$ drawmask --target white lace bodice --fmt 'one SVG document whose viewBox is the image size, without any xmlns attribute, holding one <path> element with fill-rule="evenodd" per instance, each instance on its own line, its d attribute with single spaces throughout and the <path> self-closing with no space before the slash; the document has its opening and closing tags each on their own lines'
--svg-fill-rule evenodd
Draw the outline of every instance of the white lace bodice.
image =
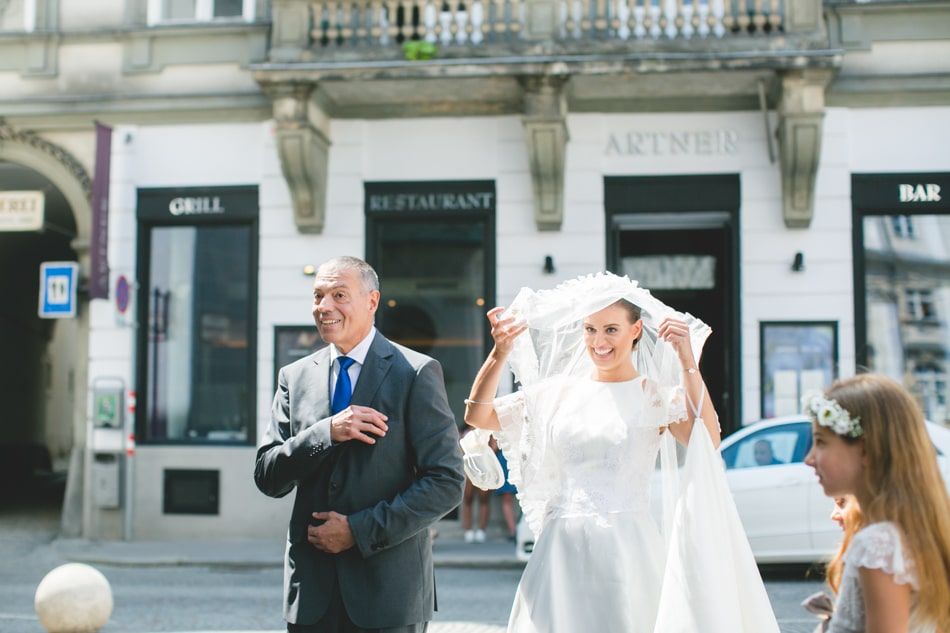
<svg viewBox="0 0 950 633">
<path fill-rule="evenodd" d="M 626 382 L 608 383 L 579 378 L 567 383 L 547 384 L 545 388 L 522 391 L 496 400 L 495 407 L 504 430 L 497 438 L 509 460 L 509 478 L 516 486 L 528 523 L 539 534 L 544 520 L 552 516 L 599 515 L 615 512 L 646 511 L 650 510 L 650 483 L 661 442 L 660 426 L 685 418 L 685 403 L 681 389 L 661 394 L 653 383 L 642 377 Z"/>
<path fill-rule="evenodd" d="M 578 394 L 590 399 L 573 398 L 567 401 L 550 423 L 551 447 L 556 458 L 563 483 L 560 495 L 551 501 L 548 511 L 559 515 L 588 514 L 646 510 L 649 506 L 649 486 L 660 442 L 659 429 L 638 426 L 643 395 L 639 380 L 619 383 L 599 383 L 590 381 Z M 618 404 L 609 415 L 605 410 L 597 419 L 587 419 L 591 402 L 611 401 Z"/>
<path fill-rule="evenodd" d="M 905 551 L 900 530 L 893 522 L 878 522 L 865 527 L 855 535 L 845 555 L 840 590 L 828 633 L 863 633 L 866 629 L 866 618 L 864 601 L 859 575 L 859 568 L 879 569 L 894 577 L 895 584 L 910 584 L 913 591 L 911 609 L 911 633 L 933 633 L 936 629 L 936 624 L 913 622 L 916 609 L 916 592 L 918 587 L 913 558 Z"/>
</svg>

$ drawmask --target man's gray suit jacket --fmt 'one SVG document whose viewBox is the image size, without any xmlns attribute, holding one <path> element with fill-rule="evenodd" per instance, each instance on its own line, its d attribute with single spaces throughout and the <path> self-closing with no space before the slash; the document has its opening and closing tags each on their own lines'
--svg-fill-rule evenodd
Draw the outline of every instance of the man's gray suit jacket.
<svg viewBox="0 0 950 633">
<path fill-rule="evenodd" d="M 441 366 L 431 358 L 389 341 L 376 332 L 353 392 L 351 404 L 369 406 L 388 416 L 388 432 L 373 445 L 354 440 L 334 444 L 330 438 L 330 360 L 328 347 L 280 369 L 270 423 L 262 438 L 256 460 L 255 481 L 262 493 L 278 498 L 297 490 L 289 525 L 284 574 L 285 593 L 284 618 L 294 624 L 314 624 L 325 614 L 335 583 L 339 584 L 343 602 L 352 621 L 362 628 L 388 628 L 429 621 L 436 606 L 430 526 L 460 504 L 464 480 L 456 422 L 447 402 Z M 319 551 L 307 541 L 307 529 L 316 511 L 333 511 L 346 515 L 357 545 L 337 555 Z"/>
</svg>

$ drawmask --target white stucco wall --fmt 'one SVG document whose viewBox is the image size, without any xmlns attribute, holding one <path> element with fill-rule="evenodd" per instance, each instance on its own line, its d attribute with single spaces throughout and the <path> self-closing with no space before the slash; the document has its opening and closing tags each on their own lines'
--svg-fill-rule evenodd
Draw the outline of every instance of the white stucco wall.
<svg viewBox="0 0 950 633">
<path fill-rule="evenodd" d="M 604 176 L 739 174 L 741 189 L 739 260 L 743 423 L 759 418 L 759 328 L 761 321 L 830 320 L 838 322 L 840 374 L 854 373 L 854 332 L 850 181 L 852 172 L 950 172 L 950 155 L 938 132 L 950 128 L 949 108 L 827 110 L 816 191 L 814 219 L 808 229 L 786 229 L 782 219 L 779 165 L 770 163 L 762 115 L 758 112 L 666 114 L 569 114 L 562 231 L 540 232 L 535 225 L 523 126 L 519 116 L 410 120 L 332 120 L 326 223 L 322 234 L 300 234 L 294 225 L 290 199 L 273 142 L 273 122 L 184 126 L 119 126 L 114 129 L 109 252 L 113 282 L 120 274 L 135 279 L 136 189 L 143 187 L 258 185 L 260 194 L 260 261 L 257 348 L 257 416 L 259 429 L 267 423 L 273 392 L 273 328 L 278 325 L 310 324 L 311 280 L 302 270 L 339 254 L 365 255 L 364 181 L 494 179 L 497 192 L 497 299 L 505 305 L 522 286 L 549 287 L 566 278 L 605 268 Z M 140 447 L 135 455 L 135 538 L 282 538 L 291 500 L 272 501 L 258 492 L 252 482 L 254 447 Z M 134 306 L 125 317 L 116 311 L 114 300 L 91 302 L 90 383 L 100 376 L 115 376 L 133 384 Z M 169 467 L 212 468 L 221 470 L 221 514 L 215 518 L 161 515 L 162 470 Z M 635 155 L 608 150 L 611 133 L 728 130 L 736 132 L 734 152 Z M 804 253 L 805 271 L 795 274 L 789 267 L 796 251 Z M 558 272 L 545 276 L 541 267 L 546 255 L 553 257 Z"/>
</svg>

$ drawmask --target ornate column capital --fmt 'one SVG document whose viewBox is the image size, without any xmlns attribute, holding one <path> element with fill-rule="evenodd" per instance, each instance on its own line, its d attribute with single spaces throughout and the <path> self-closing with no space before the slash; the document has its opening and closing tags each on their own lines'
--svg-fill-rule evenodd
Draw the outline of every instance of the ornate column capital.
<svg viewBox="0 0 950 633">
<path fill-rule="evenodd" d="M 782 181 L 783 213 L 785 225 L 790 228 L 807 228 L 811 222 L 814 210 L 814 188 L 820 156 L 823 127 L 825 89 L 835 74 L 832 70 L 817 69 L 788 72 L 780 77 L 780 98 L 778 108 L 779 119 L 778 134 L 780 166 Z"/>
<path fill-rule="evenodd" d="M 566 144 L 569 138 L 566 123 L 567 109 L 564 88 L 569 78 L 568 74 L 556 72 L 548 75 L 520 77 L 519 81 L 524 91 L 524 114 L 523 118 L 532 183 L 536 224 L 539 230 L 559 230 L 563 221 L 563 196 Z"/>
<path fill-rule="evenodd" d="M 326 207 L 326 191 L 329 141 L 327 117 L 311 97 L 316 85 L 312 83 L 277 83 L 264 86 L 265 93 L 272 99 L 275 128 L 275 143 L 284 177 L 288 185 L 293 203 L 295 224 L 300 232 L 311 233 L 320 233 L 324 227 Z"/>
</svg>

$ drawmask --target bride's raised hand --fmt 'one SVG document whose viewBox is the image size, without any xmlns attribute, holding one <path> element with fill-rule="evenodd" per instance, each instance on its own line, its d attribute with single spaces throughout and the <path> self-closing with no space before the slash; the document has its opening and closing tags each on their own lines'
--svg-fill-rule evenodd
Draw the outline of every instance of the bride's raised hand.
<svg viewBox="0 0 950 633">
<path fill-rule="evenodd" d="M 516 316 L 512 315 L 505 315 L 505 309 L 502 305 L 488 310 L 487 317 L 491 325 L 491 334 L 497 351 L 504 354 L 508 354 L 513 347 L 515 338 L 526 330 L 527 326 L 523 322 L 519 322 Z"/>
<path fill-rule="evenodd" d="M 692 348 L 689 327 L 687 323 L 681 319 L 666 316 L 660 324 L 657 331 L 658 338 L 666 341 L 672 345 L 682 365 L 686 368 L 695 367 L 696 363 Z"/>
</svg>

